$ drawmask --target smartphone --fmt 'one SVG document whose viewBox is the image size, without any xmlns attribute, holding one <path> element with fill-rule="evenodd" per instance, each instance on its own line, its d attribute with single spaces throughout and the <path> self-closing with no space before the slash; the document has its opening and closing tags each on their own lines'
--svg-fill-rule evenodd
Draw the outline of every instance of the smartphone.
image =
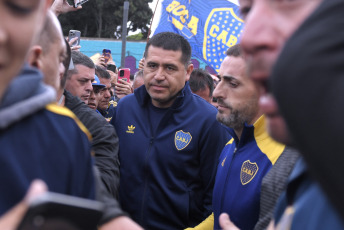
<svg viewBox="0 0 344 230">
<path fill-rule="evenodd" d="M 73 4 L 74 8 L 76 8 L 81 5 L 87 2 L 89 0 L 74 0 L 74 6 Z"/>
<path fill-rule="evenodd" d="M 76 37 L 78 37 L 78 39 L 71 45 L 72 47 L 75 46 L 79 46 L 80 44 L 80 40 L 81 32 L 77 30 L 70 30 L 69 33 L 69 41 L 72 41 L 70 40 Z"/>
<path fill-rule="evenodd" d="M 105 61 L 106 64 L 110 59 L 111 57 L 111 50 L 107 49 L 103 49 L 103 54 Z"/>
<path fill-rule="evenodd" d="M 130 69 L 128 68 L 122 68 L 124 69 L 119 69 L 118 75 L 118 79 L 121 79 L 125 81 L 130 82 Z"/>
<path fill-rule="evenodd" d="M 117 73 L 117 69 L 116 65 L 110 64 L 107 65 L 107 70 L 109 70 L 115 73 Z"/>
<path fill-rule="evenodd" d="M 92 229 L 96 230 L 99 222 L 103 214 L 104 204 L 100 202 L 57 193 L 48 192 L 31 201 L 28 209 L 17 230 L 42 230 L 54 228 L 52 229 L 70 229 L 74 230 Z"/>
</svg>

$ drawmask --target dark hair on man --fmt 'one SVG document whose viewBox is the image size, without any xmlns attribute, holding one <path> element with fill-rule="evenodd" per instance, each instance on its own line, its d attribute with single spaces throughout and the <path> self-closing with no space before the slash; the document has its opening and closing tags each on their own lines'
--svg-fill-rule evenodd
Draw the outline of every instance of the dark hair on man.
<svg viewBox="0 0 344 230">
<path fill-rule="evenodd" d="M 228 49 L 226 52 L 226 54 L 227 56 L 242 57 L 243 53 L 242 55 L 241 45 L 239 44 L 237 44 L 229 48 Z"/>
<path fill-rule="evenodd" d="M 72 60 L 75 68 L 76 65 L 82 65 L 87 67 L 91 69 L 95 69 L 95 66 L 93 62 L 89 57 L 78 51 L 73 51 L 71 52 Z M 67 78 L 70 79 L 72 75 L 77 73 L 77 68 L 72 69 L 74 70 L 69 70 L 67 73 Z"/>
<path fill-rule="evenodd" d="M 148 49 L 151 46 L 157 47 L 166 50 L 181 51 L 182 53 L 181 62 L 185 65 L 186 69 L 190 63 L 191 57 L 191 47 L 187 40 L 183 37 L 182 36 L 175 33 L 169 32 L 163 32 L 155 35 L 149 40 L 146 46 L 144 55 L 145 59 L 147 57 Z"/>
<path fill-rule="evenodd" d="M 45 19 L 45 21 L 44 26 L 35 43 L 37 45 L 41 46 L 43 54 L 49 53 L 51 46 L 53 43 L 61 41 L 60 40 L 60 31 L 56 29 L 56 27 L 53 20 L 54 20 L 53 17 L 55 17 L 52 12 L 49 11 Z"/>
<path fill-rule="evenodd" d="M 111 77 L 110 75 L 104 67 L 97 65 L 95 67 L 95 73 L 99 78 L 110 79 Z"/>
<path fill-rule="evenodd" d="M 116 74 L 118 73 L 118 71 L 116 65 L 112 64 L 108 64 L 107 66 L 107 70 L 109 70 Z"/>
<path fill-rule="evenodd" d="M 205 90 L 207 85 L 209 88 L 209 95 L 211 98 L 214 90 L 214 83 L 212 78 L 208 72 L 206 70 L 202 69 L 194 69 L 191 74 L 190 76 L 189 83 L 191 89 L 193 93 L 200 91 L 198 90 Z"/>
</svg>

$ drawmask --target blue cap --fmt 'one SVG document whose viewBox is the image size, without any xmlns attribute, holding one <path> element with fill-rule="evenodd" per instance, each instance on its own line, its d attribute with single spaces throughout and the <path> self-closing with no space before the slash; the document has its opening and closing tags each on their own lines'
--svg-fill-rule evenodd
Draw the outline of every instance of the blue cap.
<svg viewBox="0 0 344 230">
<path fill-rule="evenodd" d="M 95 75 L 95 78 L 93 82 L 92 81 L 92 86 L 96 86 L 100 88 L 102 88 L 107 87 L 105 85 L 101 84 L 100 85 L 100 81 L 97 75 Z"/>
</svg>

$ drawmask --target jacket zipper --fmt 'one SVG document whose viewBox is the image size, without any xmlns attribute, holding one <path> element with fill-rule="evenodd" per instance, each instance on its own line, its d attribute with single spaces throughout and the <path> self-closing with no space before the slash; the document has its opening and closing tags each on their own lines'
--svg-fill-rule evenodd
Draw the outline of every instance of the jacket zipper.
<svg viewBox="0 0 344 230">
<path fill-rule="evenodd" d="M 150 144 L 149 145 L 146 156 L 145 161 L 145 175 L 144 190 L 142 199 L 141 210 L 141 223 L 143 222 L 144 218 L 144 209 L 146 193 L 147 189 L 148 179 L 148 172 L 147 168 L 148 162 L 149 157 L 152 146 L 153 145 L 154 137 L 151 137 L 149 141 Z"/>
<path fill-rule="evenodd" d="M 224 190 L 221 196 L 220 211 L 221 214 L 222 212 L 224 200 L 224 194 L 226 194 L 225 187 L 227 184 L 229 179 L 230 171 L 231 168 L 233 164 L 235 156 L 238 154 L 236 154 L 237 150 L 237 148 L 236 146 L 233 152 L 233 156 L 230 164 L 228 169 L 228 173 L 227 173 L 225 182 L 224 186 Z"/>
</svg>

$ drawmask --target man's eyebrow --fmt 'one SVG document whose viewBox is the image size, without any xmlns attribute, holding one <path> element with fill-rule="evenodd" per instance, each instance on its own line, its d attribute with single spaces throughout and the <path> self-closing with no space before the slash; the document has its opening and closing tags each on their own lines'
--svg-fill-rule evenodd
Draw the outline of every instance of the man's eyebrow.
<svg viewBox="0 0 344 230">
<path fill-rule="evenodd" d="M 178 68 L 176 67 L 178 66 L 172 63 L 166 63 L 162 65 L 165 67 L 170 66 Z"/>
<path fill-rule="evenodd" d="M 236 80 L 238 79 L 233 76 L 229 75 L 224 75 L 220 77 L 223 79 L 230 80 Z"/>
</svg>

